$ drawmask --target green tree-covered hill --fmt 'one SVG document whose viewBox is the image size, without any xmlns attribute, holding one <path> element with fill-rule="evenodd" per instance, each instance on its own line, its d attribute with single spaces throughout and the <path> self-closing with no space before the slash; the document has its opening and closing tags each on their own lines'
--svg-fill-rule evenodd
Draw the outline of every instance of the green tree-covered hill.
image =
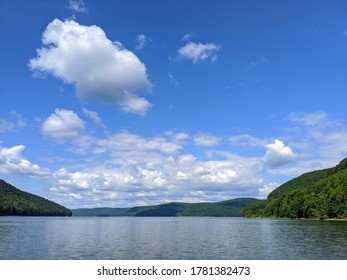
<svg viewBox="0 0 347 280">
<path fill-rule="evenodd" d="M 71 216 L 72 212 L 68 209 L 58 204 L 41 197 L 20 190 L 0 179 L 0 215 L 3 216 L 11 215 L 24 216 Z"/>
<path fill-rule="evenodd" d="M 270 193 L 266 201 L 254 203 L 245 208 L 244 213 L 244 217 L 263 217 L 296 218 L 316 218 L 320 219 L 335 218 L 347 219 L 347 158 L 339 163 L 336 167 L 310 172 L 293 179 L 282 185 Z"/>
<path fill-rule="evenodd" d="M 141 206 L 129 208 L 107 208 L 77 209 L 72 209 L 73 216 L 198 216 L 221 217 L 241 217 L 246 206 L 259 200 L 252 198 L 239 198 L 235 199 L 213 203 L 180 203 L 174 202 L 165 204 L 149 206 Z"/>
</svg>

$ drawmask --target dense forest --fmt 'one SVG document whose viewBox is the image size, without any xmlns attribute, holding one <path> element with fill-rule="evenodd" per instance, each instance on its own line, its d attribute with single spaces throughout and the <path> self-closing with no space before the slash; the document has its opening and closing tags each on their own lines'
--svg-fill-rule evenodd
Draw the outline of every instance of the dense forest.
<svg viewBox="0 0 347 280">
<path fill-rule="evenodd" d="M 76 209 L 72 210 L 73 216 L 198 216 L 221 217 L 242 217 L 244 208 L 250 204 L 259 201 L 259 200 L 252 198 L 238 198 L 236 199 L 213 203 L 181 203 L 175 202 L 164 204 L 149 206 L 141 206 L 129 208 L 103 208 L 81 209 Z"/>
<path fill-rule="evenodd" d="M 72 212 L 68 209 L 58 204 L 38 196 L 20 190 L 0 179 L 0 216 L 8 216 L 12 215 L 23 216 L 71 216 Z"/>
<path fill-rule="evenodd" d="M 328 219 L 330 218 L 347 219 L 347 157 L 335 167 L 327 169 L 310 172 L 293 179 L 282 185 L 270 193 L 266 201 L 257 202 L 246 207 L 244 213 L 244 217 L 273 217 L 298 219 L 303 218 L 309 218 Z"/>
</svg>

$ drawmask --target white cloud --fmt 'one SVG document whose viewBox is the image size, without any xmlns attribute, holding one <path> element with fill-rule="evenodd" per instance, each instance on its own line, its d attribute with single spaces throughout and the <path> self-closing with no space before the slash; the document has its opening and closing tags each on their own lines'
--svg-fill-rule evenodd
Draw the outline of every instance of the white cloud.
<svg viewBox="0 0 347 280">
<path fill-rule="evenodd" d="M 146 137 L 124 131 L 113 134 L 104 139 L 96 140 L 90 144 L 95 148 L 90 148 L 92 160 L 80 165 L 74 172 L 72 168 L 59 169 L 55 173 L 55 182 L 51 190 L 54 195 L 60 198 L 63 203 L 71 205 L 83 201 L 85 206 L 109 206 L 113 203 L 119 203 L 113 206 L 124 206 L 162 203 L 172 201 L 200 200 L 211 201 L 227 199 L 245 194 L 249 196 L 258 196 L 260 188 L 264 185 L 261 177 L 257 173 L 262 163 L 261 158 L 245 158 L 230 154 L 218 154 L 217 158 L 205 161 L 191 154 L 183 153 L 183 145 L 190 136 L 185 133 L 167 132 L 158 136 Z M 193 196 L 198 192 L 199 196 Z"/>
<path fill-rule="evenodd" d="M 135 51 L 141 50 L 147 45 L 150 40 L 151 42 L 151 39 L 150 39 L 143 34 L 139 34 L 141 35 L 137 35 L 136 40 L 137 45 L 135 49 Z"/>
<path fill-rule="evenodd" d="M 231 136 L 229 139 L 231 144 L 236 145 L 244 146 L 257 147 L 264 147 L 267 143 L 267 141 L 257 138 L 247 134 L 243 134 L 241 135 Z"/>
<path fill-rule="evenodd" d="M 204 147 L 211 146 L 215 146 L 219 144 L 220 140 L 221 139 L 210 134 L 205 133 L 201 133 L 197 135 L 196 135 L 193 140 L 196 145 L 201 146 L 206 146 Z"/>
<path fill-rule="evenodd" d="M 145 115 L 152 105 L 145 98 L 137 96 L 134 92 L 151 90 L 152 86 L 147 77 L 145 65 L 141 62 L 135 54 L 125 48 L 118 42 L 113 42 L 107 38 L 105 33 L 99 26 L 84 26 L 72 20 L 67 20 L 63 22 L 55 18 L 47 27 L 42 37 L 42 41 L 45 46 L 37 51 L 37 58 L 30 59 L 29 67 L 32 71 L 45 74 L 48 73 L 56 77 L 61 79 L 66 83 L 76 85 L 77 96 L 82 100 L 97 100 L 118 105 L 124 112 Z"/>
<path fill-rule="evenodd" d="M 182 42 L 186 42 L 191 40 L 190 39 L 193 37 L 193 33 L 186 33 L 181 39 Z"/>
<path fill-rule="evenodd" d="M 302 112 L 294 112 L 285 120 L 289 120 L 293 126 L 287 128 L 283 131 L 290 132 L 288 139 L 291 139 L 291 147 L 295 149 L 296 153 L 294 154 L 291 148 L 285 147 L 283 143 L 269 144 L 273 147 L 266 146 L 267 150 L 266 155 L 264 158 L 264 163 L 276 168 L 266 171 L 272 176 L 285 176 L 292 178 L 314 170 L 319 170 L 335 166 L 340 161 L 347 156 L 347 124 L 341 121 L 332 120 L 326 112 L 322 111 L 308 113 Z M 281 166 L 279 164 L 293 162 L 288 166 Z"/>
<path fill-rule="evenodd" d="M 86 6 L 84 2 L 82 1 L 84 0 L 69 0 L 69 4 L 68 8 L 75 12 L 82 13 L 86 13 L 88 11 Z"/>
<path fill-rule="evenodd" d="M 172 75 L 174 74 L 168 73 L 169 83 L 174 86 L 178 86 L 178 82 L 177 79 Z"/>
<path fill-rule="evenodd" d="M 305 124 L 307 126 L 326 126 L 330 124 L 326 113 L 321 111 L 317 111 L 319 112 L 308 113 L 300 112 L 295 112 L 290 114 L 289 119 L 291 121 Z"/>
<path fill-rule="evenodd" d="M 51 114 L 51 116 L 46 119 L 41 128 L 42 133 L 55 139 L 55 140 L 62 141 L 74 138 L 80 135 L 80 133 L 84 131 L 85 127 L 84 122 L 79 118 L 77 114 L 72 111 L 63 109 L 55 109 L 55 112 Z"/>
<path fill-rule="evenodd" d="M 111 135 L 106 139 L 101 140 L 96 143 L 97 147 L 94 152 L 95 154 L 103 153 L 107 151 L 112 152 L 123 151 L 127 151 L 135 155 L 141 156 L 145 151 L 156 151 L 167 155 L 169 154 L 173 154 L 179 151 L 182 147 L 178 144 L 166 140 L 166 138 L 158 136 L 156 137 L 144 138 L 138 135 L 132 133 L 126 132 L 122 132 Z M 127 159 L 129 157 L 124 157 Z"/>
<path fill-rule="evenodd" d="M 284 167 L 269 170 L 268 172 L 270 175 L 281 176 L 289 176 L 292 178 L 296 177 L 305 173 L 310 172 L 315 170 L 319 170 L 332 167 L 336 165 L 338 163 L 335 161 L 333 161 L 320 158 L 314 159 L 304 158 L 300 161 L 297 161 L 297 162 L 294 166 Z"/>
<path fill-rule="evenodd" d="M 292 144 L 297 150 L 301 150 L 303 155 L 307 159 L 302 159 L 298 169 L 304 171 L 319 169 L 316 167 L 325 168 L 336 165 L 339 161 L 347 156 L 347 125 L 343 122 L 330 119 L 327 113 L 320 111 L 318 112 L 308 113 L 298 112 L 294 113 L 289 116 L 290 121 L 298 125 L 295 130 L 298 140 Z"/>
<path fill-rule="evenodd" d="M 232 168 L 232 164 L 229 163 L 231 162 L 225 161 L 207 161 L 209 162 L 201 163 L 199 164 L 196 169 L 195 168 L 196 173 L 201 174 L 200 179 L 203 183 L 231 183 L 238 179 L 238 175 L 236 171 Z"/>
<path fill-rule="evenodd" d="M 16 126 L 20 128 L 21 128 L 26 126 L 26 122 L 23 116 L 15 111 L 13 111 L 15 110 L 11 111 L 11 115 L 14 121 Z"/>
<path fill-rule="evenodd" d="M 71 139 L 71 143 L 73 146 L 67 149 L 67 150 L 76 154 L 86 154 L 90 152 L 93 145 L 97 140 L 97 138 L 81 133 L 78 136 Z M 59 140 L 61 139 L 57 140 L 63 142 L 63 140 Z"/>
<path fill-rule="evenodd" d="M 137 152 L 138 158 L 132 158 L 132 163 L 128 165 L 124 164 L 119 165 L 101 164 L 92 168 L 88 167 L 75 172 L 62 169 L 55 172 L 56 183 L 51 190 L 54 195 L 66 198 L 65 203 L 72 204 L 81 199 L 84 204 L 92 207 L 101 206 L 110 206 L 112 202 L 119 204 L 113 206 L 128 206 L 163 203 L 173 201 L 183 201 L 187 200 L 211 201 L 227 199 L 243 194 L 257 196 L 260 189 L 263 185 L 262 181 L 256 173 L 255 163 L 239 159 L 235 161 L 230 159 L 217 161 L 200 161 L 190 155 L 166 156 L 162 153 L 152 152 L 140 159 Z M 124 150 L 121 154 L 117 153 L 111 156 L 115 158 L 126 154 Z M 193 195 L 199 193 L 199 198 Z M 157 159 L 153 158 L 155 153 Z M 108 199 L 113 196 L 113 200 Z"/>
<path fill-rule="evenodd" d="M 271 182 L 273 183 L 266 184 L 261 188 L 259 190 L 259 197 L 262 198 L 266 198 L 269 194 L 270 193 L 279 186 L 279 184 L 275 182 Z"/>
<path fill-rule="evenodd" d="M 10 131 L 14 129 L 14 124 L 11 122 L 5 119 L 1 119 L 0 117 L 0 133 L 3 132 Z"/>
<path fill-rule="evenodd" d="M 178 133 L 177 133 L 172 136 L 172 138 L 173 142 L 177 143 L 181 143 L 190 138 L 189 134 L 182 132 Z"/>
<path fill-rule="evenodd" d="M 42 168 L 38 165 L 32 163 L 23 156 L 22 152 L 24 151 L 25 147 L 24 145 L 18 145 L 10 148 L 0 147 L 0 173 L 7 174 L 14 174 L 23 176 L 34 177 L 46 177 L 50 175 L 50 171 L 46 168 Z"/>
<path fill-rule="evenodd" d="M 259 59 L 251 61 L 248 64 L 247 62 L 247 67 L 250 68 L 254 68 L 260 65 L 268 62 L 268 60 L 264 57 L 262 57 Z"/>
<path fill-rule="evenodd" d="M 10 114 L 9 118 L 0 118 L 0 132 L 12 131 L 18 128 L 22 128 L 26 126 L 26 122 L 23 116 L 15 111 L 11 111 Z"/>
<path fill-rule="evenodd" d="M 252 157 L 239 155 L 221 150 L 225 141 L 210 134 L 197 134 L 195 138 L 184 132 L 178 132 L 174 130 L 151 136 L 146 136 L 124 131 L 97 138 L 89 135 L 84 128 L 84 123 L 74 112 L 58 108 L 43 124 L 48 123 L 47 135 L 59 141 L 69 140 L 62 146 L 63 152 L 70 151 L 81 154 L 75 158 L 71 157 L 68 163 L 63 158 L 49 162 L 52 172 L 33 163 L 23 156 L 24 146 L 20 145 L 10 148 L 0 148 L 0 173 L 40 177 L 50 182 L 52 196 L 61 203 L 70 207 L 122 206 L 122 207 L 163 203 L 171 201 L 219 201 L 236 197 L 264 197 L 279 185 L 275 181 L 282 183 L 305 172 L 334 166 L 346 155 L 347 145 L 347 127 L 344 123 L 331 121 L 323 112 L 319 118 L 301 113 L 293 117 L 292 124 L 295 128 L 288 137 L 284 136 L 271 142 L 245 134 L 230 137 L 230 143 L 241 146 L 241 151 L 249 154 L 246 148 L 262 147 L 265 156 Z M 101 119 L 96 112 L 85 109 L 82 112 L 97 122 Z M 196 142 L 202 144 L 197 150 L 190 146 Z M 218 150 L 210 151 L 210 145 L 218 145 Z M 290 144 L 283 144 L 284 139 L 290 139 Z M 77 130 L 78 137 L 72 136 Z M 320 122 L 324 125 L 312 125 Z M 60 145 L 54 145 L 59 149 Z"/>
<path fill-rule="evenodd" d="M 189 59 L 193 61 L 193 63 L 195 63 L 209 59 L 213 62 L 217 60 L 218 56 L 217 54 L 220 50 L 222 48 L 218 45 L 213 43 L 205 43 L 207 44 L 189 42 L 178 50 L 178 56 L 182 58 Z"/>
<path fill-rule="evenodd" d="M 329 133 L 323 133 L 325 132 L 315 134 L 316 140 L 317 142 L 321 143 L 321 145 L 318 150 L 318 151 L 322 158 L 328 159 L 332 159 L 341 160 L 345 157 L 347 156 L 347 126 L 345 129 L 337 131 L 332 131 Z"/>
<path fill-rule="evenodd" d="M 95 124 L 101 124 L 102 122 L 102 121 L 97 112 L 88 110 L 85 108 L 83 108 L 83 113 L 87 116 L 92 119 Z"/>
<path fill-rule="evenodd" d="M 293 161 L 296 157 L 292 150 L 289 146 L 285 146 L 283 142 L 275 138 L 274 143 L 267 144 L 266 147 L 267 151 L 264 157 L 264 163 L 269 166 L 272 167 L 276 167 L 287 164 Z"/>
</svg>

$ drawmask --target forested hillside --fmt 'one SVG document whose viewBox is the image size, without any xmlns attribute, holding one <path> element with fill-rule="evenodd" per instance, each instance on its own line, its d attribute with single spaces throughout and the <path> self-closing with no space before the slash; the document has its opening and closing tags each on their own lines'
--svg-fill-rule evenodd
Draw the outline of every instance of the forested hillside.
<svg viewBox="0 0 347 280">
<path fill-rule="evenodd" d="M 0 215 L 4 216 L 5 215 L 32 216 L 71 216 L 72 212 L 68 209 L 58 204 L 43 198 L 20 190 L 0 179 Z"/>
<path fill-rule="evenodd" d="M 304 174 L 282 185 L 270 193 L 266 201 L 254 203 L 245 208 L 244 213 L 244 217 L 269 217 L 292 218 L 316 218 L 320 219 L 335 218 L 339 218 L 343 219 L 347 218 L 347 158 L 339 163 L 336 167 L 312 172 Z"/>
<path fill-rule="evenodd" d="M 225 201 L 213 203 L 181 203 L 175 202 L 164 204 L 149 206 L 141 206 L 129 208 L 103 208 L 81 209 L 72 209 L 73 216 L 194 216 L 225 217 L 241 217 L 246 206 L 259 200 L 252 198 L 238 198 Z"/>
</svg>

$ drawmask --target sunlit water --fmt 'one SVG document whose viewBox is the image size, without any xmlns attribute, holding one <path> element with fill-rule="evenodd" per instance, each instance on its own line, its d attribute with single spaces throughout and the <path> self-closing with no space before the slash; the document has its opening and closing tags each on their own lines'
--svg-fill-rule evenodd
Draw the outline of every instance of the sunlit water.
<svg viewBox="0 0 347 280">
<path fill-rule="evenodd" d="M 347 259 L 347 222 L 321 221 L 304 221 L 232 218 L 154 217 L 0 217 L 0 259 L 111 259 L 257 259 Z"/>
</svg>

